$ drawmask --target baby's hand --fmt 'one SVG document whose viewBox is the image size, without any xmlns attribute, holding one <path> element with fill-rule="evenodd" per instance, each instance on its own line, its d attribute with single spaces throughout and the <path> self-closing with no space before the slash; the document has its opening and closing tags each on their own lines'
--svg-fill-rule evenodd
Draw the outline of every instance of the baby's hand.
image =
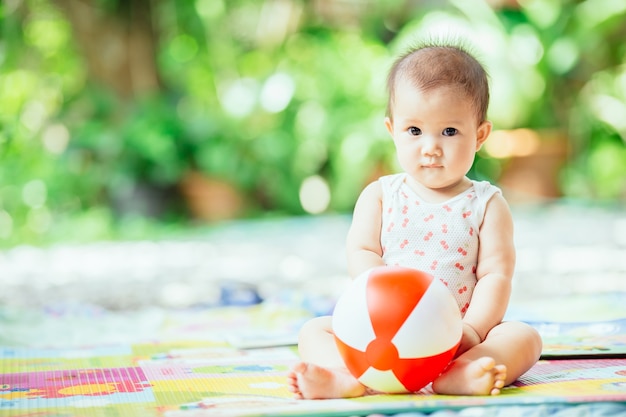
<svg viewBox="0 0 626 417">
<path fill-rule="evenodd" d="M 463 323 L 463 332 L 460 345 L 457 351 L 455 356 L 459 357 L 458 356 L 475 346 L 481 343 L 481 338 L 473 327 L 466 323 Z"/>
</svg>

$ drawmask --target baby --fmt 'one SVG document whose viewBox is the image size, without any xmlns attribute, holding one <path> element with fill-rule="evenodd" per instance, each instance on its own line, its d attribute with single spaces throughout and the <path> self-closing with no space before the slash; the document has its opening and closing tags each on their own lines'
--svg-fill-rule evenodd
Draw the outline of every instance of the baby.
<svg viewBox="0 0 626 417">
<path fill-rule="evenodd" d="M 520 322 L 502 321 L 509 302 L 515 259 L 512 215 L 499 189 L 489 183 L 470 180 L 466 175 L 472 166 L 475 155 L 490 134 L 493 125 L 486 118 L 489 96 L 488 76 L 481 64 L 461 46 L 434 43 L 422 45 L 401 56 L 392 66 L 388 78 L 389 97 L 385 125 L 393 140 L 402 173 L 383 177 L 365 187 L 356 203 L 347 240 L 348 269 L 352 278 L 375 266 L 398 265 L 427 271 L 446 285 L 455 297 L 463 318 L 463 332 L 460 346 L 454 360 L 432 383 L 433 391 L 440 394 L 463 395 L 496 395 L 532 367 L 540 356 L 542 345 L 540 336 L 532 327 Z M 335 344 L 330 316 L 314 318 L 302 327 L 299 337 L 299 350 L 302 361 L 293 367 L 287 377 L 289 388 L 296 398 L 311 399 L 354 397 L 372 393 L 347 370 Z"/>
</svg>

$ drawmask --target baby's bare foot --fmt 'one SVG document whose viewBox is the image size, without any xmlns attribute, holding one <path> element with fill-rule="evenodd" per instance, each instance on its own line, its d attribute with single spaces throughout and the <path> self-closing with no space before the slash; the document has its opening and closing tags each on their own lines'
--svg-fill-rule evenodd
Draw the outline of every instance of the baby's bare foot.
<svg viewBox="0 0 626 417">
<path fill-rule="evenodd" d="M 289 391 L 293 393 L 296 399 L 318 399 L 359 397 L 365 394 L 366 388 L 345 369 L 331 369 L 304 362 L 300 362 L 293 367 L 287 376 L 287 382 Z"/>
<path fill-rule="evenodd" d="M 497 364 L 493 358 L 489 357 L 483 357 L 476 360 L 455 360 L 447 370 L 433 382 L 433 390 L 438 393 L 442 394 L 459 395 L 498 395 L 504 386 L 507 371 L 506 366 Z"/>
</svg>

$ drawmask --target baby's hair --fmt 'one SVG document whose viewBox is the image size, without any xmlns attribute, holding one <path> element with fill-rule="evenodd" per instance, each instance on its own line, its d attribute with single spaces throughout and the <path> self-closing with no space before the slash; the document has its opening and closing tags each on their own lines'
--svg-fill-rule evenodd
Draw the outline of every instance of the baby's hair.
<svg viewBox="0 0 626 417">
<path fill-rule="evenodd" d="M 420 44 L 412 48 L 397 59 L 392 66 L 388 75 L 387 84 L 389 95 L 387 107 L 387 116 L 392 118 L 393 105 L 395 98 L 395 90 L 399 80 L 408 80 L 417 88 L 424 91 L 441 86 L 459 86 L 472 101 L 479 123 L 485 122 L 489 100 L 489 93 L 488 76 L 483 66 L 469 51 L 469 47 L 458 41 L 441 41 L 431 40 Z"/>
</svg>

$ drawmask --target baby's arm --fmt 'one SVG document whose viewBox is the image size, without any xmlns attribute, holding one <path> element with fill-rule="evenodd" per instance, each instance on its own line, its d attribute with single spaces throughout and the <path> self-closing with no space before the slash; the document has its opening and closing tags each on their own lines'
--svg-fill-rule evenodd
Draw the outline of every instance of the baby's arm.
<svg viewBox="0 0 626 417">
<path fill-rule="evenodd" d="M 515 251 L 513 237 L 513 222 L 509 207 L 502 195 L 497 193 L 490 200 L 487 205 L 483 222 L 480 228 L 480 242 L 476 275 L 478 280 L 471 299 L 470 305 L 464 317 L 465 328 L 464 333 L 468 325 L 474 330 L 482 341 L 492 328 L 501 322 L 507 309 L 511 291 L 511 284 L 515 263 Z"/>
<path fill-rule="evenodd" d="M 357 201 L 354 209 L 352 223 L 348 233 L 346 242 L 347 250 L 348 272 L 352 277 L 356 277 L 361 273 L 373 267 L 384 265 L 382 249 L 380 240 L 382 221 L 382 189 L 379 182 L 375 181 L 367 186 L 362 192 Z"/>
</svg>

